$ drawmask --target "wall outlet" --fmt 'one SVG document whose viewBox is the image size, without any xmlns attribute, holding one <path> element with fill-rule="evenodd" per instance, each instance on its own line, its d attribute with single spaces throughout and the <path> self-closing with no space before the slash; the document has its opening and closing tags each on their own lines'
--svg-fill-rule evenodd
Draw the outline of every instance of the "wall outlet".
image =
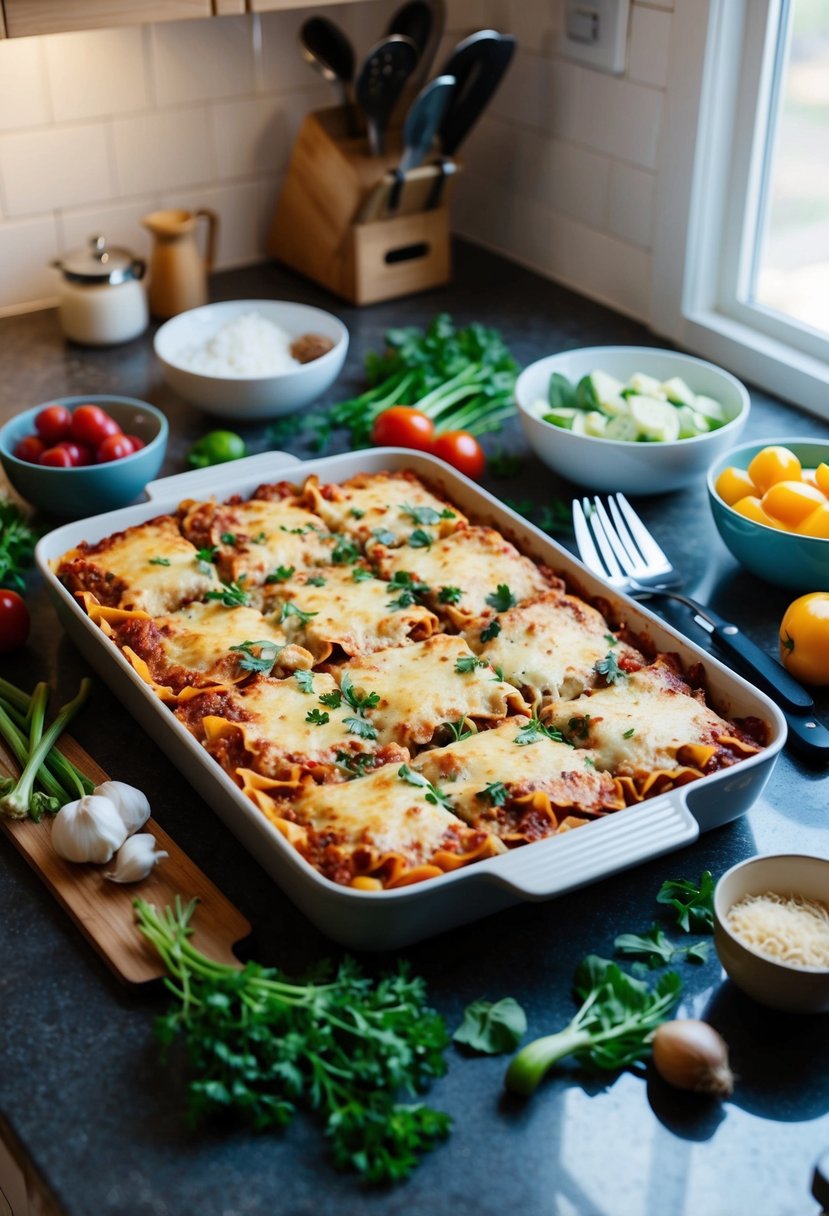
<svg viewBox="0 0 829 1216">
<path fill-rule="evenodd" d="M 613 74 L 621 74 L 625 71 L 630 0 L 565 0 L 563 24 L 561 35 L 561 54 L 593 68 Z"/>
</svg>

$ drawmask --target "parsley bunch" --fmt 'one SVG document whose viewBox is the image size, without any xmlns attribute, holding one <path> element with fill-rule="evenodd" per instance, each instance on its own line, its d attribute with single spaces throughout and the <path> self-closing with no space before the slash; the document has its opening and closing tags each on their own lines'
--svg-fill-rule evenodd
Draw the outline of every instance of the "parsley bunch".
<svg viewBox="0 0 829 1216">
<path fill-rule="evenodd" d="M 19 507 L 9 499 L 0 498 L 0 587 L 7 587 L 20 592 L 26 590 L 22 571 L 32 565 L 34 548 L 38 538 L 37 532 L 30 527 Z"/>
<path fill-rule="evenodd" d="M 165 1048 L 182 1039 L 189 1065 L 188 1112 L 194 1121 L 229 1111 L 259 1131 L 286 1126 L 300 1107 L 313 1111 L 323 1122 L 336 1166 L 355 1171 L 374 1184 L 406 1179 L 417 1165 L 419 1154 L 430 1150 L 449 1132 L 451 1117 L 422 1104 L 398 1102 L 399 1095 L 414 1097 L 447 1070 L 444 1055 L 449 1040 L 443 1020 L 427 1005 L 424 981 L 410 975 L 404 964 L 376 981 L 364 976 L 352 960 L 345 959 L 326 983 L 318 977 L 304 984 L 288 982 L 277 970 L 250 963 L 241 971 L 204 956 L 188 942 L 195 901 L 159 911 L 141 899 L 134 901 L 139 928 L 160 954 L 168 973 L 166 983 L 174 998 L 170 1011 L 157 1022 L 157 1034 Z"/>
</svg>

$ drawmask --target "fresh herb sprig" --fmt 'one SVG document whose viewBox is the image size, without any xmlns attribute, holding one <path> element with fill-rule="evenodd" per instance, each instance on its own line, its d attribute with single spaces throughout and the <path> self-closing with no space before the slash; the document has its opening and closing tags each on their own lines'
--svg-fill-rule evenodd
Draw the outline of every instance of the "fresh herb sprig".
<svg viewBox="0 0 829 1216">
<path fill-rule="evenodd" d="M 482 999 L 472 1002 L 464 1011 L 462 1022 L 453 1035 L 453 1041 L 462 1045 L 472 1052 L 488 1055 L 497 1055 L 514 1051 L 526 1032 L 527 1024 L 526 1014 L 520 1004 L 510 996 L 493 1002 Z"/>
<path fill-rule="evenodd" d="M 688 880 L 668 880 L 663 883 L 656 897 L 659 904 L 673 907 L 676 913 L 676 921 L 680 928 L 686 932 L 713 932 L 714 922 L 713 900 L 715 884 L 711 871 L 702 871 L 698 884 Z"/>
<path fill-rule="evenodd" d="M 354 961 L 346 959 L 326 982 L 291 983 L 278 970 L 251 963 L 241 970 L 206 957 L 189 942 L 195 902 L 159 911 L 141 899 L 135 901 L 138 927 L 163 959 L 173 1003 L 155 1026 L 165 1050 L 181 1040 L 188 1064 L 187 1103 L 190 1116 L 198 1121 L 214 1115 L 234 1115 L 260 1132 L 289 1125 L 298 1107 L 309 1109 L 321 1119 L 336 1166 L 358 1172 L 369 1183 L 382 1184 L 404 1180 L 416 1168 L 421 1154 L 434 1148 L 450 1129 L 451 1117 L 419 1102 L 399 1102 L 401 1096 L 415 1097 L 446 1070 L 447 1030 L 441 1018 L 427 1005 L 424 981 L 411 975 L 404 963 L 375 982 L 363 975 Z"/>
<path fill-rule="evenodd" d="M 655 922 L 646 934 L 640 935 L 629 933 L 618 935 L 614 942 L 614 948 L 619 955 L 641 960 L 651 968 L 665 966 L 683 958 L 689 963 L 703 963 L 707 961 L 710 950 L 710 942 L 701 942 L 688 947 L 674 945 L 659 925 Z"/>
<path fill-rule="evenodd" d="M 24 571 L 31 566 L 38 534 L 28 523 L 22 511 L 14 502 L 6 498 L 0 498 L 0 587 L 6 587 L 21 592 L 25 590 Z"/>
<path fill-rule="evenodd" d="M 270 675 L 279 655 L 284 647 L 269 639 L 252 641 L 248 640 L 230 647 L 230 651 L 241 655 L 238 661 L 240 669 L 251 672 L 266 675 Z"/>
</svg>

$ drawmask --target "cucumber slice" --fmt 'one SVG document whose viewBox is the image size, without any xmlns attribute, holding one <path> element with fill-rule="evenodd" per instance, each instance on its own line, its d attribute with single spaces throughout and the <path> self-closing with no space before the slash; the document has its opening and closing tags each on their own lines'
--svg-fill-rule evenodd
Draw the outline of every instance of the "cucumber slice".
<svg viewBox="0 0 829 1216">
<path fill-rule="evenodd" d="M 678 437 L 682 439 L 694 437 L 707 433 L 711 428 L 708 420 L 704 415 L 687 405 L 681 405 L 677 409 L 680 428 Z"/>
<path fill-rule="evenodd" d="M 544 413 L 543 420 L 560 427 L 572 430 L 574 419 L 577 415 L 581 416 L 583 411 L 575 409 L 563 407 L 558 408 Z"/>
<path fill-rule="evenodd" d="M 677 409 L 667 401 L 640 395 L 628 399 L 632 419 L 637 425 L 639 437 L 647 440 L 669 442 L 679 438 L 680 424 Z"/>
<path fill-rule="evenodd" d="M 608 421 L 604 434 L 605 438 L 628 442 L 635 442 L 639 437 L 639 429 L 637 424 L 630 415 L 618 415 Z"/>
<path fill-rule="evenodd" d="M 658 399 L 665 400 L 666 398 L 661 382 L 651 376 L 637 372 L 632 375 L 628 382 L 628 387 L 634 390 L 637 395 Z"/>
<path fill-rule="evenodd" d="M 696 396 L 686 383 L 679 377 L 674 377 L 662 383 L 661 388 L 663 396 L 673 403 L 679 406 L 684 405 L 696 409 Z"/>
<path fill-rule="evenodd" d="M 588 411 L 580 410 L 575 415 L 573 419 L 571 429 L 574 434 L 587 435 L 587 418 L 590 412 Z"/>
<path fill-rule="evenodd" d="M 600 370 L 595 370 L 590 376 L 593 392 L 601 410 L 606 414 L 612 416 L 628 412 L 624 398 L 621 394 L 624 387 L 621 381 Z"/>
<path fill-rule="evenodd" d="M 723 406 L 716 400 L 704 395 L 697 395 L 694 405 L 694 408 L 701 413 L 713 424 L 711 429 L 715 429 L 715 426 L 722 426 L 728 420 Z"/>
<path fill-rule="evenodd" d="M 584 419 L 586 434 L 596 437 L 604 437 L 609 420 L 607 416 L 599 411 L 590 411 L 584 415 Z"/>
</svg>

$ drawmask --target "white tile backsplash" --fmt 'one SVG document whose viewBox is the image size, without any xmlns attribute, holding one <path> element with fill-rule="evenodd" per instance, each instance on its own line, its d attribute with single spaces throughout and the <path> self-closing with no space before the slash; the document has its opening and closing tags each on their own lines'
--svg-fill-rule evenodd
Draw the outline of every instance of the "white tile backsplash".
<svg viewBox="0 0 829 1216">
<path fill-rule="evenodd" d="M 139 218 L 157 206 L 211 207 L 220 214 L 219 268 L 263 259 L 265 239 L 296 131 L 306 112 L 338 103 L 338 93 L 303 61 L 298 46 L 298 29 L 311 13 L 326 15 L 344 29 L 360 58 L 383 34 L 402 0 L 365 0 L 351 4 L 0 41 L 0 309 L 26 308 L 55 294 L 49 260 L 98 232 L 142 255 L 150 248 Z M 438 68 L 460 38 L 477 28 L 493 27 L 517 36 L 520 49 L 490 108 L 460 152 L 466 167 L 457 184 L 454 221 L 458 231 L 635 316 L 646 317 L 657 144 L 672 45 L 673 0 L 633 0 L 627 66 L 623 76 L 608 76 L 565 60 L 557 52 L 564 0 L 447 0 L 447 25 L 435 63 Z"/>
</svg>

